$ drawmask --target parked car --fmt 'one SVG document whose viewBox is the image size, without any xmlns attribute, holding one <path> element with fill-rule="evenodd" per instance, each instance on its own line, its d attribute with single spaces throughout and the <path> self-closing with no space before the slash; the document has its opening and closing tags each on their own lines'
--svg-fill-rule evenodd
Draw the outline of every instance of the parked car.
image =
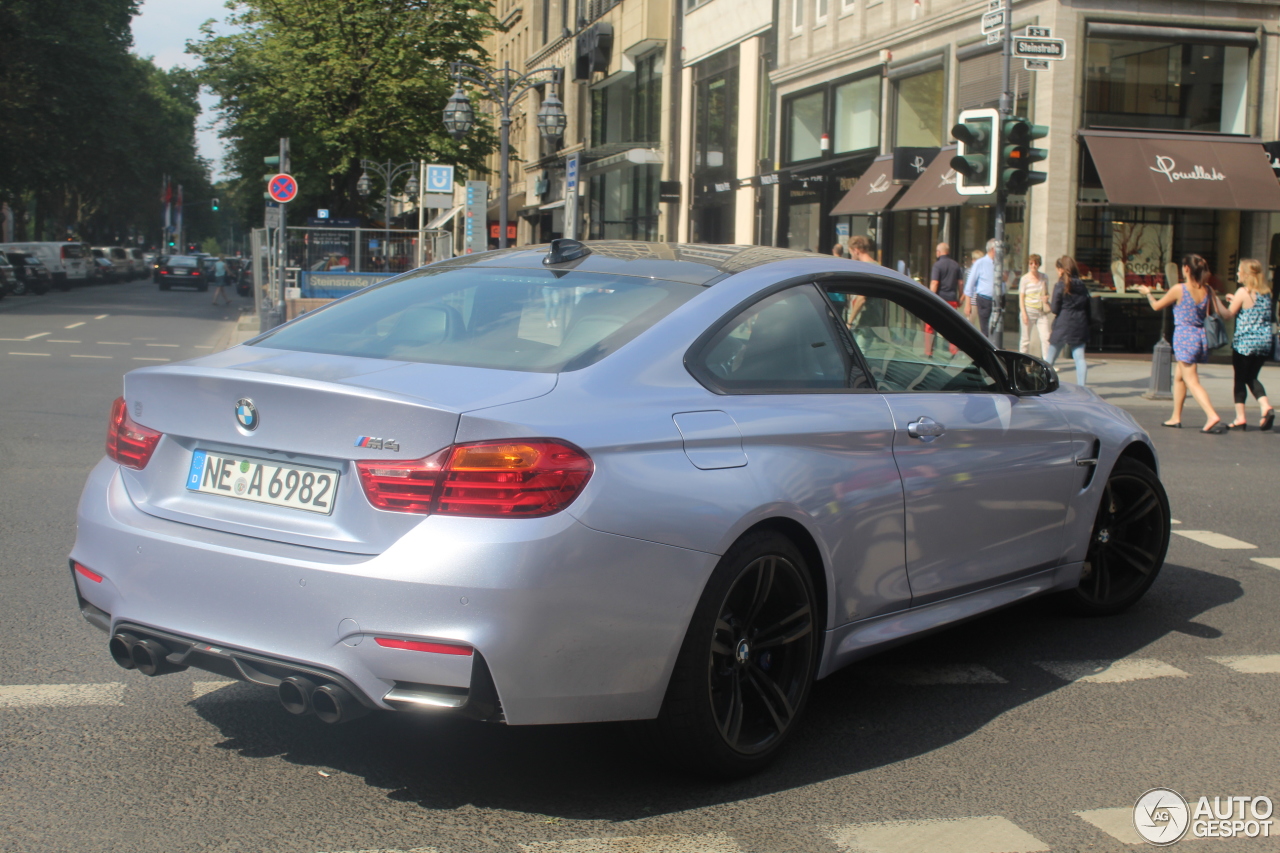
<svg viewBox="0 0 1280 853">
<path fill-rule="evenodd" d="M 95 247 L 90 249 L 90 254 L 94 261 L 94 279 L 100 283 L 112 283 L 123 280 L 127 272 L 127 264 L 118 265 L 112 261 L 108 248 Z"/>
<path fill-rule="evenodd" d="M 0 299 L 2 299 L 11 292 L 15 292 L 17 285 L 17 276 L 12 266 L 3 253 L 0 253 Z"/>
<path fill-rule="evenodd" d="M 126 251 L 130 262 L 131 271 L 131 278 L 138 279 L 145 278 L 150 275 L 150 264 L 141 248 L 129 248 L 124 251 Z"/>
<path fill-rule="evenodd" d="M 178 255 L 166 256 L 159 272 L 159 290 L 169 290 L 173 285 L 191 286 L 201 291 L 207 291 L 208 287 L 209 276 L 204 269 L 200 259 L 194 257 Z"/>
<path fill-rule="evenodd" d="M 48 292 L 52 282 L 52 275 L 36 254 L 18 251 L 5 253 L 0 252 L 0 256 L 5 256 L 12 265 L 17 281 L 13 292 L 17 295 L 24 295 L 28 293 L 42 295 Z"/>
<path fill-rule="evenodd" d="M 38 256 L 51 273 L 55 285 L 66 292 L 73 282 L 87 282 L 91 280 L 92 272 L 91 257 L 83 244 L 74 242 L 23 242 L 17 243 L 0 244 L 0 251 L 7 253 L 11 251 L 21 251 Z"/>
<path fill-rule="evenodd" d="M 152 270 L 152 278 L 153 282 L 158 283 L 161 277 L 161 270 L 170 256 L 165 254 L 158 254 L 153 257 L 151 268 Z"/>
<path fill-rule="evenodd" d="M 122 667 L 155 676 L 192 666 L 274 687 L 285 710 L 339 723 L 374 710 L 461 714 L 518 725 L 650 719 L 655 742 L 675 759 L 708 775 L 735 776 L 763 767 L 794 734 L 815 680 L 885 647 L 1031 597 L 1051 594 L 1080 614 L 1116 614 L 1136 602 L 1158 577 L 1170 536 L 1169 508 L 1150 438 L 1132 417 L 1028 355 L 997 350 L 944 300 L 885 267 L 775 248 L 556 240 L 551 244 L 448 259 L 369 287 L 218 355 L 131 371 L 110 414 L 107 454 L 84 487 L 70 564 L 84 618 L 108 633 L 108 650 Z"/>
</svg>

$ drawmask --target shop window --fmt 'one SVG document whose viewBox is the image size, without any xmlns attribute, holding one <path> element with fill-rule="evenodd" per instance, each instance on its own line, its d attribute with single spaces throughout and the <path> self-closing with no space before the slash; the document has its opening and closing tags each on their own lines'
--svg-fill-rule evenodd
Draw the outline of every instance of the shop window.
<svg viewBox="0 0 1280 853">
<path fill-rule="evenodd" d="M 695 66 L 695 174 L 704 169 L 726 169 L 725 175 L 731 177 L 736 174 L 736 141 L 738 130 L 738 49 L 734 47 Z"/>
<path fill-rule="evenodd" d="M 823 120 L 825 108 L 825 92 L 820 91 L 790 99 L 787 103 L 787 125 L 788 163 L 814 159 L 822 155 L 821 141 L 823 133 Z"/>
<path fill-rule="evenodd" d="M 591 176 L 589 188 L 590 239 L 611 239 L 653 241 L 658 240 L 658 222 L 660 167 L 654 165 L 621 168 Z"/>
<path fill-rule="evenodd" d="M 1002 89 L 1002 54 L 996 50 L 980 55 L 962 59 L 958 66 L 958 83 L 956 111 L 975 108 L 998 108 Z M 1011 89 L 1015 98 L 1014 115 L 1029 117 L 1029 94 L 1034 73 L 1015 62 L 1011 68 Z"/>
<path fill-rule="evenodd" d="M 1249 96 L 1249 47 L 1240 46 L 1168 42 L 1091 37 L 1086 41 L 1085 126 L 1247 134 L 1247 108 Z"/>
<path fill-rule="evenodd" d="M 943 70 L 939 69 L 895 80 L 896 101 L 895 106 L 895 147 L 941 147 L 946 141 L 943 111 L 945 78 Z"/>
<path fill-rule="evenodd" d="M 879 74 L 856 80 L 836 86 L 834 90 L 834 152 L 838 154 L 865 149 L 878 148 L 880 131 L 880 102 L 881 80 Z"/>
<path fill-rule="evenodd" d="M 592 147 L 613 143 L 634 143 L 640 145 L 657 145 L 661 137 L 663 61 L 662 51 L 658 50 L 636 60 L 634 73 L 623 76 L 615 82 L 591 90 L 592 119 L 591 124 Z"/>
</svg>

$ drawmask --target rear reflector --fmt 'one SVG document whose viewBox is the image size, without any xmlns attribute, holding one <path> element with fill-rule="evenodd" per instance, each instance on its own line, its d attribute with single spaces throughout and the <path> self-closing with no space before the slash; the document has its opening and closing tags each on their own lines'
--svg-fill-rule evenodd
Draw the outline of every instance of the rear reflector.
<svg viewBox="0 0 1280 853">
<path fill-rule="evenodd" d="M 564 442 L 541 439 L 494 442 L 480 442 L 456 445 L 419 461 L 358 461 L 357 466 L 366 495 L 374 507 L 404 512 L 481 517 L 538 518 L 561 511 L 579 495 L 593 473 L 593 462 L 583 451 Z"/>
<path fill-rule="evenodd" d="M 161 433 L 138 424 L 129 417 L 125 399 L 121 397 L 115 400 L 112 407 L 106 442 L 106 455 L 122 466 L 139 470 L 146 467 L 163 433 Z"/>
<path fill-rule="evenodd" d="M 77 573 L 96 583 L 100 583 L 103 581 L 103 577 L 77 562 L 72 562 Z"/>
<path fill-rule="evenodd" d="M 473 650 L 469 646 L 432 642 L 415 641 L 377 637 L 375 641 L 377 645 L 388 648 L 453 655 L 472 656 Z"/>
</svg>

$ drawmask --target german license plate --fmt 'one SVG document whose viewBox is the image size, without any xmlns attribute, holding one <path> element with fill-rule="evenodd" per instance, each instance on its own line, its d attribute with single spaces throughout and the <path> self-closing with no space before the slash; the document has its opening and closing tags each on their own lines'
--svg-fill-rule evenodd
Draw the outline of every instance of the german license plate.
<svg viewBox="0 0 1280 853">
<path fill-rule="evenodd" d="M 338 471 L 248 457 L 224 455 L 197 449 L 193 454 L 186 485 L 187 490 L 330 515 L 334 506 L 339 476 Z"/>
<path fill-rule="evenodd" d="M 176 269 L 171 272 L 176 275 L 188 275 L 187 270 L 183 269 Z"/>
</svg>

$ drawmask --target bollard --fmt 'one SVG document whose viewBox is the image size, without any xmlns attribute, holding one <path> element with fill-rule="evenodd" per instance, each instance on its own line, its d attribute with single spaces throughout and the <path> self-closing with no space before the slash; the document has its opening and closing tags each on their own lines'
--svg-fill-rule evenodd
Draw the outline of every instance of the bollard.
<svg viewBox="0 0 1280 853">
<path fill-rule="evenodd" d="M 1157 400 L 1172 400 L 1172 373 L 1173 351 L 1164 330 L 1164 323 L 1167 313 L 1162 310 L 1162 338 L 1153 348 L 1150 379 L 1147 392 L 1143 395 L 1146 399 Z"/>
</svg>

